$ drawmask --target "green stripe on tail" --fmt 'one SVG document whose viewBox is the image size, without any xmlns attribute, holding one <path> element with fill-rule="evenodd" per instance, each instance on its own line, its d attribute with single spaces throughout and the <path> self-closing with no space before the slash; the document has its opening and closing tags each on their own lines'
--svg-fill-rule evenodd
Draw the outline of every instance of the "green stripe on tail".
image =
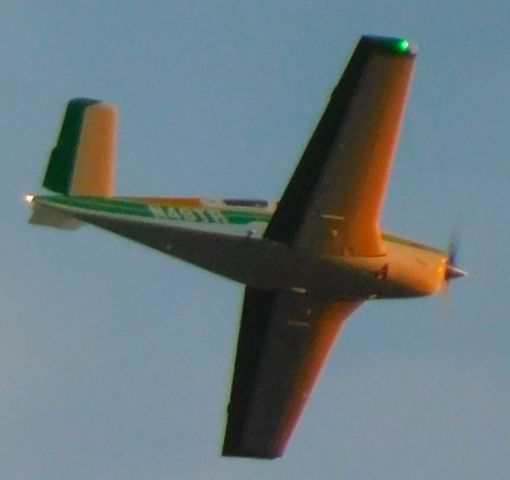
<svg viewBox="0 0 510 480">
<path fill-rule="evenodd" d="M 52 191 L 62 193 L 66 195 L 70 194 L 71 183 L 81 138 L 81 134 L 85 112 L 88 106 L 100 103 L 98 100 L 82 98 L 77 98 L 72 100 L 68 103 L 59 137 L 56 145 L 52 151 L 46 173 L 43 182 L 43 186 Z"/>
</svg>

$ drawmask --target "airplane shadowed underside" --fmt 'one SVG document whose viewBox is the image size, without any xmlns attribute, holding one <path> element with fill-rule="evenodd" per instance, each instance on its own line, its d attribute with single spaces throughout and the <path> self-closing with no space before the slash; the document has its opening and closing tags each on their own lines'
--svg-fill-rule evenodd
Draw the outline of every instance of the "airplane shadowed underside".
<svg viewBox="0 0 510 480">
<path fill-rule="evenodd" d="M 80 98 L 69 101 L 58 140 L 52 152 L 43 185 L 56 194 L 26 197 L 33 210 L 30 223 L 72 230 L 87 222 L 246 285 L 223 449 L 224 456 L 271 458 L 282 456 L 323 367 L 348 318 L 366 300 L 386 298 L 409 298 L 433 294 L 443 289 L 449 280 L 466 274 L 454 264 L 454 254 L 381 231 L 380 218 L 401 127 L 417 50 L 407 40 L 364 36 L 360 40 L 279 202 L 215 199 L 114 197 L 117 115 L 115 108 L 99 101 Z"/>
</svg>

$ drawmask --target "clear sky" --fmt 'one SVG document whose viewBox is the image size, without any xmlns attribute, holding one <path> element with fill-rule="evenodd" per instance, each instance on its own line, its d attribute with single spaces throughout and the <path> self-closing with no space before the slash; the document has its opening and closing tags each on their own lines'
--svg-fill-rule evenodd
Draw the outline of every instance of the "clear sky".
<svg viewBox="0 0 510 480">
<path fill-rule="evenodd" d="M 21 480 L 262 479 L 510 479 L 510 297 L 508 290 L 510 175 L 510 3 L 506 1 L 445 0 L 369 1 L 126 1 L 90 0 L 86 2 L 4 0 L 0 17 L 2 106 L 0 124 L 2 223 L 0 271 L 0 478 Z M 460 225 L 463 235 L 459 261 L 471 274 L 453 285 L 447 313 L 442 298 L 371 303 L 358 311 L 348 325 L 283 459 L 270 462 L 221 458 L 220 453 L 241 302 L 242 287 L 91 227 L 69 233 L 27 226 L 29 212 L 22 200 L 23 193 L 40 191 L 40 180 L 68 98 L 85 95 L 116 103 L 121 113 L 117 192 L 128 195 L 278 198 L 358 39 L 362 33 L 408 37 L 419 45 L 419 56 L 406 121 L 384 214 L 385 228 L 444 248 L 453 228 Z"/>
</svg>

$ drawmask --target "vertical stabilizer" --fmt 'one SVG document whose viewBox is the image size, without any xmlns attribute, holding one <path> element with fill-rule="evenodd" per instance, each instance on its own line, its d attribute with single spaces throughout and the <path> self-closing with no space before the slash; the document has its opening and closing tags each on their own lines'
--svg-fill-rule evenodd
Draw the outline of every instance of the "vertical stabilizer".
<svg viewBox="0 0 510 480">
<path fill-rule="evenodd" d="M 68 195 L 97 196 L 113 196 L 115 191 L 115 168 L 118 118 L 116 108 L 94 99 L 77 98 L 70 101 L 67 107 L 58 140 L 51 154 L 48 167 L 42 185 L 50 190 Z"/>
</svg>

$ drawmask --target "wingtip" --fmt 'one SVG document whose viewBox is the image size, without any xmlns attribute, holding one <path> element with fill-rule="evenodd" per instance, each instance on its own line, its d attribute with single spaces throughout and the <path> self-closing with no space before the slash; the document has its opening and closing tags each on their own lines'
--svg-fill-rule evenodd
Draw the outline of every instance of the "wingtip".
<svg viewBox="0 0 510 480">
<path fill-rule="evenodd" d="M 410 40 L 404 38 L 390 37 L 371 35 L 363 35 L 360 42 L 369 44 L 373 47 L 385 52 L 386 53 L 403 56 L 413 56 L 417 54 L 418 50 L 417 45 Z"/>
<path fill-rule="evenodd" d="M 224 448 L 221 455 L 224 457 L 228 457 L 247 458 L 261 460 L 274 460 L 282 457 L 282 454 L 278 454 L 263 452 L 247 450 L 239 449 L 228 449 Z"/>
<path fill-rule="evenodd" d="M 83 108 L 89 106 L 94 105 L 100 103 L 104 103 L 100 100 L 86 97 L 76 97 L 74 98 L 73 98 L 68 101 L 68 105 L 78 107 L 78 106 Z"/>
</svg>

